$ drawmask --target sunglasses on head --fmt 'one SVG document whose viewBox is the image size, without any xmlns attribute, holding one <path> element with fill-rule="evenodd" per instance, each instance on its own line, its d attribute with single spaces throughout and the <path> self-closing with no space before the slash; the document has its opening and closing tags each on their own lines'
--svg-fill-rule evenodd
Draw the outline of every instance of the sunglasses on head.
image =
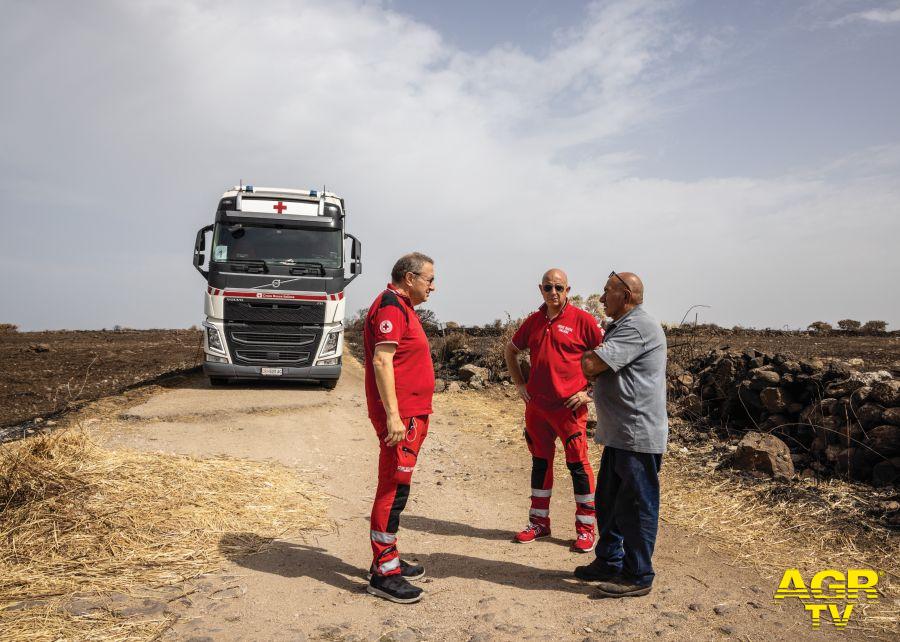
<svg viewBox="0 0 900 642">
<path fill-rule="evenodd" d="M 608 277 L 609 278 L 616 277 L 629 292 L 633 292 L 625 280 L 614 271 L 611 271 L 611 272 Z"/>
<path fill-rule="evenodd" d="M 542 290 L 548 293 L 554 290 L 557 292 L 562 292 L 566 290 L 566 286 L 559 284 L 542 284 Z"/>
</svg>

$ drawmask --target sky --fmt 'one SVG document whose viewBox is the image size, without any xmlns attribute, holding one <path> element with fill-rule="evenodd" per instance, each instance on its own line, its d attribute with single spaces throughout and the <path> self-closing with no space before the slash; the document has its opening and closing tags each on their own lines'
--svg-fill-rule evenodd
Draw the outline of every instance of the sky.
<svg viewBox="0 0 900 642">
<path fill-rule="evenodd" d="M 574 293 L 600 292 L 610 270 L 636 272 L 645 280 L 645 307 L 662 322 L 679 322 L 689 307 L 702 303 L 700 321 L 759 327 L 804 327 L 815 320 L 879 319 L 900 327 L 900 1 L 642 1 L 506 0 L 487 2 L 305 0 L 106 2 L 0 0 L 4 18 L 0 26 L 0 216 L 1 322 L 16 323 L 22 330 L 187 327 L 202 322 L 204 281 L 190 263 L 196 230 L 211 222 L 221 192 L 238 183 L 298 188 L 326 187 L 347 199 L 348 230 L 362 240 L 364 274 L 347 288 L 348 310 L 365 307 L 384 286 L 396 257 L 414 249 L 434 256 L 437 289 L 428 305 L 441 320 L 472 324 L 525 315 L 541 302 L 535 285 L 549 266 L 567 270 Z"/>
</svg>

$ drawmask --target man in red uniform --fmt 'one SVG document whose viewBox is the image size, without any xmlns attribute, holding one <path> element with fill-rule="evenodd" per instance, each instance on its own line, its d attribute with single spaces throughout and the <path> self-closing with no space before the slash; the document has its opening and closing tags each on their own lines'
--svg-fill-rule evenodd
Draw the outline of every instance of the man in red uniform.
<svg viewBox="0 0 900 642">
<path fill-rule="evenodd" d="M 419 452 L 428 430 L 434 386 L 434 375 L 428 339 L 413 307 L 427 300 L 434 287 L 434 260 L 423 254 L 415 252 L 402 256 L 391 271 L 392 281 L 372 304 L 367 315 L 364 331 L 365 361 L 365 384 L 369 415 L 379 440 L 380 449 L 377 487 L 370 520 L 370 535 L 373 555 L 368 592 L 397 603 L 413 603 L 421 599 L 422 588 L 411 585 L 407 580 L 424 577 L 424 568 L 401 560 L 397 547 L 399 519 L 408 499 L 412 474 Z"/>
<path fill-rule="evenodd" d="M 552 269 L 544 274 L 539 288 L 545 303 L 525 320 L 505 349 L 505 358 L 511 378 L 525 403 L 526 442 L 532 455 L 531 502 L 528 526 L 514 537 L 518 543 L 528 543 L 551 534 L 549 512 L 553 483 L 553 463 L 557 437 L 563 442 L 567 466 L 572 476 L 576 507 L 576 538 L 571 550 L 578 552 L 590 552 L 595 544 L 594 475 L 589 461 L 586 426 L 590 397 L 587 391 L 588 383 L 581 370 L 580 361 L 584 349 L 592 350 L 602 342 L 603 332 L 593 316 L 568 302 L 569 287 L 566 274 L 560 269 Z M 518 360 L 518 352 L 530 349 L 530 378 L 526 386 Z"/>
</svg>

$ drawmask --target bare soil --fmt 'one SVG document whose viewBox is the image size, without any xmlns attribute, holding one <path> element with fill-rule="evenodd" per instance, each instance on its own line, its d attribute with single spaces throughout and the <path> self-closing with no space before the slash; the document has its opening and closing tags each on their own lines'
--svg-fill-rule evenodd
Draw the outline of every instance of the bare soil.
<svg viewBox="0 0 900 642">
<path fill-rule="evenodd" d="M 36 417 L 46 417 L 78 406 L 87 401 L 114 394 L 140 383 L 200 365 L 202 357 L 201 332 L 194 330 L 64 331 L 43 332 L 4 332 L 0 334 L 0 427 L 15 425 Z"/>
</svg>

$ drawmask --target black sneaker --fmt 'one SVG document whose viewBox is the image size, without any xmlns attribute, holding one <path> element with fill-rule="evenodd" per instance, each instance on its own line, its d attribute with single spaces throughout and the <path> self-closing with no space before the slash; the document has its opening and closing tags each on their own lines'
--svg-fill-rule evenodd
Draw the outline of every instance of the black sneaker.
<svg viewBox="0 0 900 642">
<path fill-rule="evenodd" d="M 595 559 L 591 564 L 575 567 L 574 574 L 576 578 L 583 581 L 594 582 L 600 581 L 601 582 L 614 580 L 620 577 L 620 571 L 611 569 L 604 563 L 599 560 Z"/>
<path fill-rule="evenodd" d="M 593 597 L 600 598 L 610 598 L 633 597 L 647 595 L 651 590 L 651 585 L 646 585 L 636 584 L 632 581 L 621 577 L 613 581 L 604 581 L 597 584 Z"/>
<path fill-rule="evenodd" d="M 408 604 L 417 602 L 421 599 L 422 589 L 412 585 L 403 577 L 399 574 L 385 576 L 379 575 L 372 576 L 367 587 L 367 592 L 374 595 L 396 603 Z"/>
<path fill-rule="evenodd" d="M 408 580 L 419 580 L 425 576 L 425 570 L 422 565 L 409 563 L 404 560 L 400 560 L 401 576 Z M 371 566 L 368 572 L 366 578 L 370 580 L 374 574 L 374 568 Z"/>
</svg>

